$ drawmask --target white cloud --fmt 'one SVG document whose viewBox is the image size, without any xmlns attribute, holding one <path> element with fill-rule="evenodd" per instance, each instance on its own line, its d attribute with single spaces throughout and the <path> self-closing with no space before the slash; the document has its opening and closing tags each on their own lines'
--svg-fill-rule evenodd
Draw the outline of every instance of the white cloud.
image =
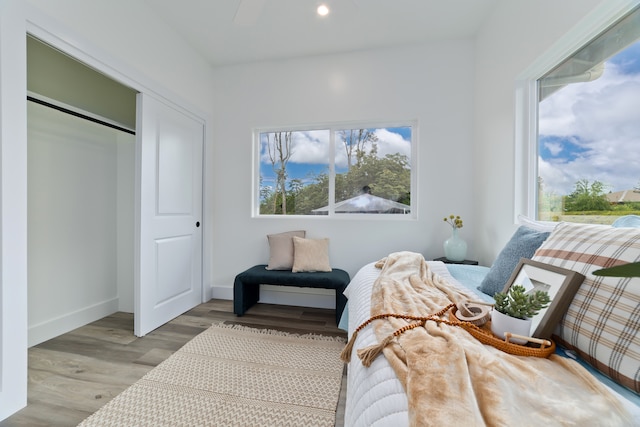
<svg viewBox="0 0 640 427">
<path fill-rule="evenodd" d="M 327 163 L 329 154 L 329 131 L 297 131 L 292 133 L 291 154 L 290 162 L 299 163 Z M 266 150 L 266 137 L 262 133 L 261 148 L 261 153 L 260 160 L 264 163 L 271 163 L 269 154 Z"/>
<path fill-rule="evenodd" d="M 306 131 L 302 132 L 294 132 L 293 149 L 293 154 L 291 158 L 291 162 L 298 163 L 328 163 L 329 149 L 329 131 Z"/>
<path fill-rule="evenodd" d="M 397 153 L 405 155 L 410 159 L 411 153 L 411 141 L 406 140 L 398 133 L 391 132 L 385 128 L 380 129 L 376 129 L 374 133 L 378 137 L 378 141 L 376 143 L 378 146 L 378 153 L 379 157 L 383 157 L 388 154 L 393 154 Z"/>
<path fill-rule="evenodd" d="M 328 164 L 329 160 L 330 132 L 325 130 L 320 130 L 316 131 L 298 131 L 293 133 L 292 146 L 290 162 L 304 164 Z M 410 157 L 411 151 L 411 141 L 406 140 L 399 134 L 391 132 L 384 128 L 379 129 L 375 129 L 374 133 L 378 138 L 377 144 L 378 148 L 378 156 L 383 157 L 388 154 L 400 153 Z M 346 153 L 342 141 L 336 137 L 336 166 L 341 167 L 346 166 L 347 160 Z M 261 162 L 269 164 L 270 160 L 269 154 L 264 148 L 264 138 L 261 145 L 262 150 L 260 158 Z"/>
<path fill-rule="evenodd" d="M 556 156 L 561 153 L 563 149 L 563 145 L 559 143 L 549 142 L 544 144 L 546 148 L 550 151 L 553 156 Z"/>
<path fill-rule="evenodd" d="M 569 85 L 542 102 L 540 106 L 539 133 L 546 136 L 571 137 L 579 150 L 574 158 L 563 162 L 555 162 L 551 159 L 540 161 L 539 172 L 545 183 L 546 188 L 555 190 L 559 194 L 569 194 L 575 187 L 575 182 L 581 179 L 598 180 L 609 186 L 608 190 L 615 191 L 633 188 L 640 180 L 640 75 L 622 75 L 616 67 L 607 64 L 607 68 L 601 78 L 592 82 Z M 552 156 L 560 155 L 561 151 L 553 143 L 547 146 Z M 562 157 L 566 156 L 566 150 L 562 150 Z"/>
</svg>

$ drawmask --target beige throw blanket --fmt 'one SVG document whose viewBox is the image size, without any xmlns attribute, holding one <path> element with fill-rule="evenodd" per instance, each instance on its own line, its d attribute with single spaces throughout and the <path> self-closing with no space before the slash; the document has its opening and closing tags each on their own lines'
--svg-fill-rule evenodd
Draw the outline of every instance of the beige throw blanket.
<svg viewBox="0 0 640 427">
<path fill-rule="evenodd" d="M 382 351 L 397 374 L 407 393 L 411 426 L 507 426 L 606 425 L 611 426 L 632 425 L 631 419 L 616 399 L 582 367 L 573 361 L 553 355 L 548 359 L 532 357 L 514 356 L 482 344 L 460 327 L 428 321 L 425 326 L 405 331 L 390 341 Z M 371 314 L 395 313 L 425 316 L 437 312 L 452 302 L 474 297 L 453 289 L 439 276 L 432 273 L 421 255 L 409 252 L 401 252 L 390 255 L 379 263 L 382 271 L 373 288 Z M 381 342 L 399 328 L 408 325 L 411 321 L 390 317 L 373 321 L 376 335 Z"/>
</svg>

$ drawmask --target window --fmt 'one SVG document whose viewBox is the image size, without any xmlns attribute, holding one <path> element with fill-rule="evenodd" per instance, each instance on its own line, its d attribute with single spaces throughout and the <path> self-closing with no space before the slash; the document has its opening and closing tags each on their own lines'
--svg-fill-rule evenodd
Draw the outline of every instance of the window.
<svg viewBox="0 0 640 427">
<path fill-rule="evenodd" d="M 412 161 L 414 157 L 413 124 L 404 123 L 392 126 L 335 126 L 316 129 L 260 130 L 255 133 L 259 154 L 258 215 L 337 215 L 372 214 L 412 217 Z"/>
<path fill-rule="evenodd" d="M 636 9 L 588 43 L 537 81 L 538 93 L 537 184 L 537 217 L 544 220 L 601 223 L 612 223 L 618 216 L 640 213 L 640 12 Z"/>
</svg>

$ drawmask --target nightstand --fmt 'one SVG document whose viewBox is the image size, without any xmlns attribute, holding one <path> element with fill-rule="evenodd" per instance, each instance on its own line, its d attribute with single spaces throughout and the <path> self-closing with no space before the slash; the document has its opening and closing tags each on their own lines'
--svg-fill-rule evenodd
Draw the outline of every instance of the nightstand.
<svg viewBox="0 0 640 427">
<path fill-rule="evenodd" d="M 433 260 L 435 261 L 439 261 L 450 264 L 454 264 L 473 265 L 478 265 L 479 263 L 478 261 L 472 260 L 454 261 L 450 260 L 445 257 L 440 257 Z"/>
</svg>

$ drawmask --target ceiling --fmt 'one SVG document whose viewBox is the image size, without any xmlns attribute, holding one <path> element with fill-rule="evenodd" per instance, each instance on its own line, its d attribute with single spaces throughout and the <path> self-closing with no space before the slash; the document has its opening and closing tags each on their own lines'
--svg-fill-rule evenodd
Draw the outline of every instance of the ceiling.
<svg viewBox="0 0 640 427">
<path fill-rule="evenodd" d="M 499 0 L 249 0 L 144 0 L 161 18 L 214 66 L 315 55 L 335 53 L 424 43 L 435 40 L 472 38 Z M 332 10 L 328 16 L 322 18 L 316 14 L 316 7 L 323 2 Z"/>
</svg>

